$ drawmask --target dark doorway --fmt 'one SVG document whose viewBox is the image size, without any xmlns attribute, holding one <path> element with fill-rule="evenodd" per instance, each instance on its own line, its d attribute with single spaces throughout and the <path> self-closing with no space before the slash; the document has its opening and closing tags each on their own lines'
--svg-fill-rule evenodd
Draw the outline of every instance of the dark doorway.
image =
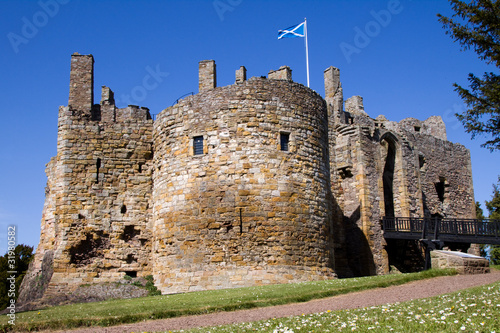
<svg viewBox="0 0 500 333">
<path fill-rule="evenodd" d="M 446 179 L 442 177 L 440 177 L 440 181 L 439 182 L 434 184 L 436 189 L 437 195 L 441 203 L 444 203 L 445 199 L 445 193 Z"/>
<path fill-rule="evenodd" d="M 384 200 L 385 208 L 385 217 L 395 217 L 394 206 L 394 195 L 393 191 L 394 175 L 395 166 L 396 154 L 395 144 L 390 140 L 386 140 L 387 144 L 387 155 L 384 168 L 383 177 Z"/>
</svg>

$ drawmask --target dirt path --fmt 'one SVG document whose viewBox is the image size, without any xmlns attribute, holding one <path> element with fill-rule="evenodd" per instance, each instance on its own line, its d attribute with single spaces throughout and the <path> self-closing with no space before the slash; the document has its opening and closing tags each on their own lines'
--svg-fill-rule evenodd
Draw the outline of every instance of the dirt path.
<svg viewBox="0 0 500 333">
<path fill-rule="evenodd" d="M 435 296 L 468 288 L 500 281 L 500 270 L 488 274 L 476 275 L 460 275 L 448 277 L 441 277 L 408 283 L 404 285 L 385 288 L 381 288 L 300 303 L 232 312 L 223 312 L 201 315 L 149 321 L 103 328 L 97 327 L 58 332 L 85 333 L 103 332 L 108 333 L 141 332 L 158 332 L 208 326 L 246 322 L 305 314 L 316 313 L 331 310 L 337 310 L 359 308 L 406 301 Z"/>
</svg>

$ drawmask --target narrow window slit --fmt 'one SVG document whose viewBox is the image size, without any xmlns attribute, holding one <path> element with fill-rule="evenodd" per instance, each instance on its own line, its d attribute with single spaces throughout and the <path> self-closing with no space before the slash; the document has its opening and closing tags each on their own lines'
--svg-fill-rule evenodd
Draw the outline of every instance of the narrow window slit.
<svg viewBox="0 0 500 333">
<path fill-rule="evenodd" d="M 101 159 L 99 158 L 97 158 L 96 163 L 96 178 L 95 183 L 98 184 L 99 182 L 99 173 L 101 165 Z"/>
<path fill-rule="evenodd" d="M 240 234 L 244 233 L 243 232 L 243 228 L 242 213 L 242 208 L 239 208 L 240 225 Z"/>
<path fill-rule="evenodd" d="M 280 150 L 283 151 L 289 151 L 289 136 L 291 136 L 287 133 L 280 133 Z"/>
</svg>

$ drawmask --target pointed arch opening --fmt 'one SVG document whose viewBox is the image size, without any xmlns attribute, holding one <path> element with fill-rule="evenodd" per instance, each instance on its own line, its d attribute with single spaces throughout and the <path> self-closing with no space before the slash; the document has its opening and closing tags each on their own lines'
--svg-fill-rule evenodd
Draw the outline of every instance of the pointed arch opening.
<svg viewBox="0 0 500 333">
<path fill-rule="evenodd" d="M 382 154 L 382 186 L 384 202 L 383 201 L 384 215 L 387 217 L 394 217 L 401 213 L 401 207 L 396 203 L 400 201 L 399 193 L 395 190 L 399 187 L 398 176 L 398 172 L 401 166 L 399 165 L 397 139 L 392 133 L 387 133 L 381 138 Z"/>
<path fill-rule="evenodd" d="M 384 201 L 385 211 L 385 215 L 388 217 L 395 217 L 394 200 L 394 176 L 396 156 L 395 144 L 391 140 L 387 140 L 387 154 L 384 167 L 383 176 Z"/>
</svg>

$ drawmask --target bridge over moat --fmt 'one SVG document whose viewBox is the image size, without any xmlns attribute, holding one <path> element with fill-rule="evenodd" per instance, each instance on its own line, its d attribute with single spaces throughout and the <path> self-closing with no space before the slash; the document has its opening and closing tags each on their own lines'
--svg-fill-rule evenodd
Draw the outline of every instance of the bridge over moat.
<svg viewBox="0 0 500 333">
<path fill-rule="evenodd" d="M 479 219 L 427 218 L 389 217 L 384 217 L 383 221 L 384 238 L 389 239 L 424 240 L 447 242 L 487 244 L 500 244 L 500 220 Z"/>
<path fill-rule="evenodd" d="M 405 240 L 419 240 L 425 247 L 426 252 L 425 267 L 426 269 L 430 268 L 430 250 L 442 249 L 445 243 L 458 243 L 495 244 L 500 245 L 500 220 L 480 219 L 431 218 L 388 217 L 385 217 L 382 221 L 384 233 L 384 238 L 388 239 Z"/>
</svg>

